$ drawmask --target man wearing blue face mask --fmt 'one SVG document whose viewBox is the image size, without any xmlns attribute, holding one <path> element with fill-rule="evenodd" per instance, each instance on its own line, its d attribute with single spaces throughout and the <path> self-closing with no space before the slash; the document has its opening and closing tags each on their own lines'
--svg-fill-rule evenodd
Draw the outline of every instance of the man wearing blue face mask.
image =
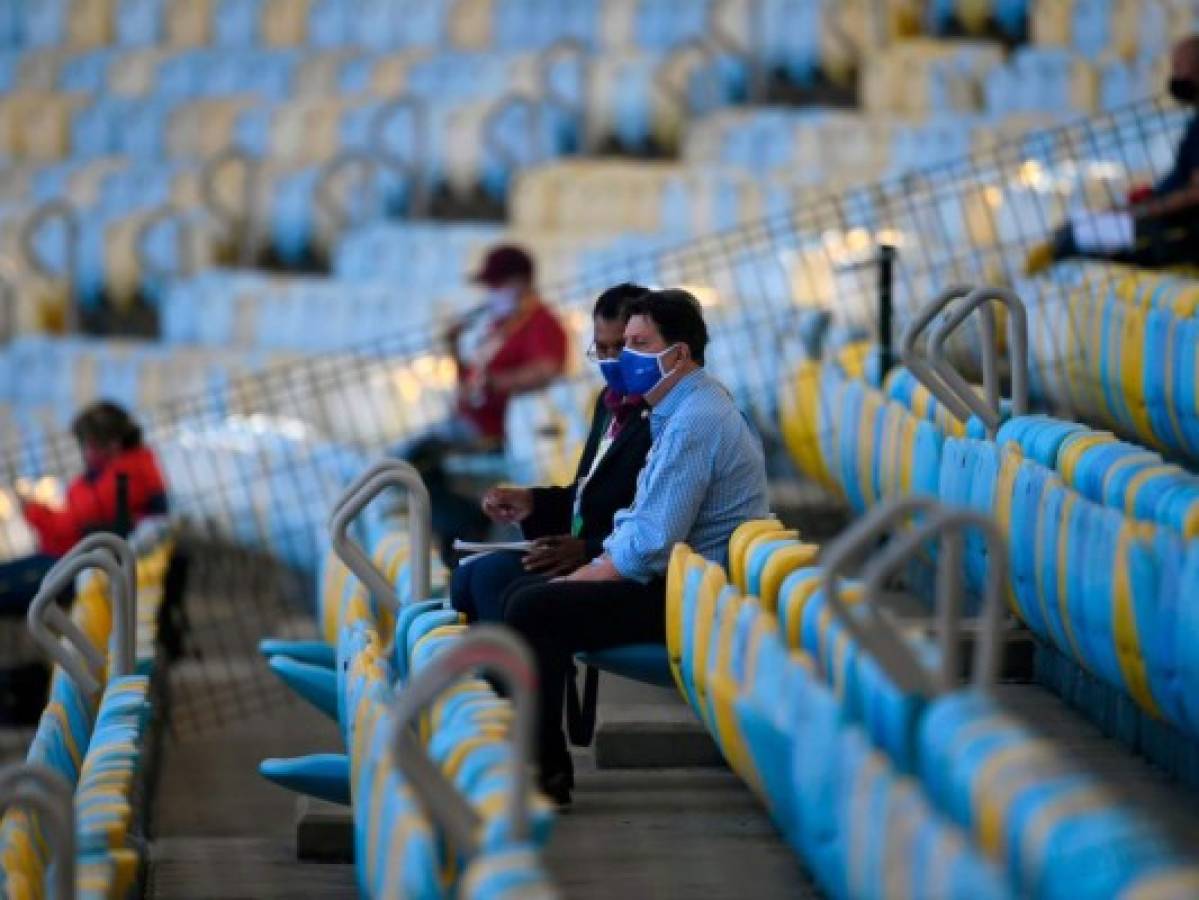
<svg viewBox="0 0 1199 900">
<path fill-rule="evenodd" d="M 453 606 L 473 621 L 501 621 L 503 592 L 513 581 L 531 572 L 552 576 L 569 574 L 603 552 L 603 542 L 611 532 L 614 514 L 632 502 L 638 475 L 644 465 L 651 438 L 646 406 L 641 397 L 626 393 L 618 363 L 624 343 L 624 304 L 646 293 L 646 288 L 624 283 L 602 293 L 593 309 L 593 340 L 587 356 L 597 364 L 607 386 L 597 399 L 588 436 L 573 483 L 564 487 L 493 487 L 483 496 L 482 511 L 494 522 L 520 525 L 525 538 L 533 541 L 533 550 L 526 555 L 513 552 L 493 552 L 456 568 L 450 590 Z"/>
<path fill-rule="evenodd" d="M 769 514 L 765 463 L 761 443 L 725 388 L 702 368 L 709 336 L 697 300 L 684 290 L 652 291 L 628 304 L 621 374 L 626 391 L 642 395 L 649 405 L 653 443 L 631 505 L 615 515 L 613 532 L 604 542 L 603 553 L 567 577 L 549 581 L 531 578 L 514 583 L 503 598 L 504 620 L 530 643 L 539 664 L 541 703 L 539 754 L 542 791 L 562 804 L 568 803 L 574 775 L 561 726 L 565 676 L 576 652 L 665 640 L 665 574 L 673 545 L 683 541 L 710 560 L 726 564 L 728 541 L 738 524 Z"/>
<path fill-rule="evenodd" d="M 504 244 L 490 250 L 472 280 L 487 292 L 483 311 L 489 322 L 479 346 L 467 356 L 460 351 L 459 342 L 465 323 L 452 328 L 446 337 L 458 374 L 458 394 L 455 414 L 397 452 L 420 471 L 432 499 L 433 527 L 441 543 L 442 558 L 451 565 L 453 539 L 480 540 L 486 537 L 488 522 L 474 501 L 452 490 L 443 460 L 452 451 L 495 451 L 503 446 L 505 413 L 511 396 L 543 388 L 564 372 L 569 339 L 561 323 L 537 293 L 534 261 L 522 248 Z"/>
</svg>

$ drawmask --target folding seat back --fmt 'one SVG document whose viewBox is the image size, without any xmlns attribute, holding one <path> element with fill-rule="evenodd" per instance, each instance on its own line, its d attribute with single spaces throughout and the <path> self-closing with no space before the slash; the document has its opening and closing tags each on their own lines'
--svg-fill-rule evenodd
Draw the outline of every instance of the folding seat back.
<svg viewBox="0 0 1199 900">
<path fill-rule="evenodd" d="M 502 630 L 480 626 L 427 662 L 409 660 L 417 673 L 396 696 L 393 723 L 389 734 L 394 760 L 407 782 L 420 793 L 423 807 L 431 813 L 444 839 L 446 870 L 455 878 L 459 873 L 461 864 L 485 866 L 484 860 L 511 859 L 513 853 L 532 849 L 545 840 L 548 823 L 543 806 L 534 817 L 526 761 L 535 719 L 531 660 L 523 646 Z M 508 746 L 508 762 L 500 758 L 489 774 L 481 777 L 470 797 L 465 797 L 428 755 L 412 727 L 420 715 L 447 687 L 460 681 L 463 675 L 476 668 L 504 683 L 505 691 L 514 704 L 514 718 L 502 739 Z M 543 883 L 543 877 L 530 871 L 527 883 Z M 484 873 L 476 870 L 475 879 Z"/>
<path fill-rule="evenodd" d="M 726 578 L 722 567 L 713 565 L 684 547 L 678 547 L 672 554 L 668 593 L 668 654 L 673 672 L 683 694 L 697 714 L 702 716 L 707 702 L 700 685 L 704 675 L 704 663 L 709 645 L 713 611 L 719 595 L 726 586 Z"/>
<path fill-rule="evenodd" d="M 743 592 L 748 592 L 748 568 L 751 546 L 760 539 L 772 540 L 795 536 L 788 535 L 780 522 L 775 518 L 744 522 L 736 528 L 730 538 L 728 554 L 729 564 L 728 568 L 729 580 Z"/>
<path fill-rule="evenodd" d="M 804 567 L 813 565 L 819 553 L 819 546 L 788 538 L 781 540 L 769 540 L 753 549 L 751 563 L 751 576 L 747 585 L 747 593 L 758 598 L 765 610 L 773 614 L 777 611 L 784 583 L 793 572 Z"/>
<path fill-rule="evenodd" d="M 68 783 L 45 767 L 28 764 L 12 765 L 0 770 L 0 813 L 3 817 L 0 835 L 0 889 L 10 897 L 77 896 L 75 823 L 72 807 L 72 789 Z"/>
<path fill-rule="evenodd" d="M 259 28 L 262 44 L 268 47 L 294 47 L 303 45 L 307 36 L 307 29 L 310 6 L 309 0 L 266 0 L 261 8 Z"/>
</svg>

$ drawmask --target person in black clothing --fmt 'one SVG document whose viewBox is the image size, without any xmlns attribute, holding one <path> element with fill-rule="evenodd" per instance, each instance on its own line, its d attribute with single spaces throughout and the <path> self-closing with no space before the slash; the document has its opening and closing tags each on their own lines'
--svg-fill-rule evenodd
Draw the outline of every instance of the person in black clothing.
<svg viewBox="0 0 1199 900">
<path fill-rule="evenodd" d="M 483 512 L 494 521 L 520 525 L 525 538 L 535 542 L 530 553 L 498 552 L 462 563 L 454 572 L 451 590 L 452 605 L 473 621 L 502 621 L 501 597 L 510 583 L 531 572 L 551 576 L 568 574 L 602 553 L 602 543 L 611 531 L 615 512 L 630 505 L 652 440 L 643 399 L 623 393 L 616 362 L 623 347 L 624 305 L 647 292 L 644 288 L 622 283 L 599 296 L 593 312 L 594 340 L 588 356 L 598 363 L 608 385 L 596 400 L 589 434 L 574 481 L 566 487 L 492 487 L 483 498 Z"/>
<path fill-rule="evenodd" d="M 1198 33 L 1179 42 L 1173 50 L 1168 92 L 1175 101 L 1191 109 L 1192 113 L 1177 151 L 1174 166 L 1145 196 L 1138 198 L 1123 210 L 1080 217 L 1065 224 L 1055 232 L 1051 241 L 1036 248 L 1029 255 L 1025 271 L 1035 275 L 1056 261 L 1071 258 L 1091 258 L 1145 267 L 1157 267 L 1199 263 L 1199 115 L 1193 111 L 1199 106 L 1199 37 Z"/>
</svg>

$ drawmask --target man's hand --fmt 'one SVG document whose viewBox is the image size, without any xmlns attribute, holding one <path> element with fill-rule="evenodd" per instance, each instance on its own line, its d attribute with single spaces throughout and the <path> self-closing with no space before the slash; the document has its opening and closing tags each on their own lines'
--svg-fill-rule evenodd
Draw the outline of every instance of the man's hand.
<svg viewBox="0 0 1199 900">
<path fill-rule="evenodd" d="M 567 575 L 572 573 L 587 562 L 586 545 L 582 539 L 564 535 L 538 539 L 534 542 L 533 547 L 525 557 L 524 566 L 527 571 L 554 576 Z"/>
<path fill-rule="evenodd" d="M 531 514 L 533 505 L 532 493 L 528 488 L 508 487 L 493 487 L 487 491 L 482 500 L 482 511 L 493 521 L 504 524 L 516 524 L 521 522 Z"/>
<path fill-rule="evenodd" d="M 598 558 L 590 564 L 583 566 L 568 576 L 555 579 L 556 581 L 587 582 L 620 581 L 622 577 L 609 557 L 606 555 Z"/>
</svg>

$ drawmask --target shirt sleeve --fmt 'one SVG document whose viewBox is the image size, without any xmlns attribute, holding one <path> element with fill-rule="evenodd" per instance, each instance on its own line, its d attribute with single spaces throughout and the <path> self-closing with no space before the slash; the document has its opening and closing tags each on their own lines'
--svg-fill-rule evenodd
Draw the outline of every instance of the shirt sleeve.
<svg viewBox="0 0 1199 900">
<path fill-rule="evenodd" d="M 78 541 L 83 533 L 81 493 L 81 482 L 77 480 L 68 491 L 66 506 L 59 510 L 37 502 L 28 502 L 23 505 L 22 511 L 25 519 L 37 534 L 41 551 L 56 556 L 65 555 Z"/>
<path fill-rule="evenodd" d="M 640 478 L 632 508 L 617 513 L 613 531 L 604 546 L 616 569 L 623 577 L 642 582 L 665 572 L 672 548 L 689 535 L 710 485 L 712 474 L 712 455 L 707 444 L 710 437 L 699 428 L 671 430 L 663 434 L 654 448 Z"/>
<path fill-rule="evenodd" d="M 531 331 L 529 339 L 531 346 L 528 356 L 530 361 L 547 360 L 553 362 L 559 371 L 565 368 L 568 340 L 565 330 L 555 315 L 547 311 L 544 315 L 539 317 Z"/>
</svg>

